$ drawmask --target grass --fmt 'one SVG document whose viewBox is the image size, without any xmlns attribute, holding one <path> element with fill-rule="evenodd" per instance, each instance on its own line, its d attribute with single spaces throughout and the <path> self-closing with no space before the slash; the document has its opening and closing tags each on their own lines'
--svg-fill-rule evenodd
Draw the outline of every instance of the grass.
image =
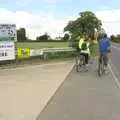
<svg viewBox="0 0 120 120">
<path fill-rule="evenodd" d="M 26 43 L 16 43 L 16 47 L 19 48 L 29 48 L 34 49 L 47 48 L 55 48 L 64 47 L 68 47 L 68 42 L 38 42 L 34 43 L 28 42 Z"/>
</svg>

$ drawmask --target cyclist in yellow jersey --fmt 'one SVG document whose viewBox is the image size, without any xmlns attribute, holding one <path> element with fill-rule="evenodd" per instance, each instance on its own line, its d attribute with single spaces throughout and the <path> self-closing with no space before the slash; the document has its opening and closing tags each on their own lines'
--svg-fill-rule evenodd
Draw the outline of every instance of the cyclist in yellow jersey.
<svg viewBox="0 0 120 120">
<path fill-rule="evenodd" d="M 89 43 L 89 39 L 87 38 L 83 39 L 85 38 L 81 38 L 79 42 L 79 44 L 80 54 L 84 56 L 85 58 L 85 62 L 87 66 L 88 64 L 88 62 L 90 54 L 90 50 L 89 46 L 90 44 Z"/>
</svg>

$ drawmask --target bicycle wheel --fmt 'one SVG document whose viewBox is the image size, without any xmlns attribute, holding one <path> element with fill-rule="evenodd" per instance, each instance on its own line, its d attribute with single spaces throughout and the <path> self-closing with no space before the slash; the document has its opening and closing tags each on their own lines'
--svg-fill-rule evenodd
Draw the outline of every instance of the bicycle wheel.
<svg viewBox="0 0 120 120">
<path fill-rule="evenodd" d="M 79 55 L 76 55 L 75 60 L 76 64 L 75 62 L 75 68 L 77 73 L 79 70 L 79 62 L 80 60 Z"/>
<path fill-rule="evenodd" d="M 101 76 L 102 75 L 101 68 L 101 63 L 99 61 L 98 66 L 98 76 Z"/>
<path fill-rule="evenodd" d="M 101 60 L 99 60 L 98 65 L 98 75 L 101 76 L 103 75 L 104 71 L 104 63 L 103 56 L 101 56 Z"/>
<path fill-rule="evenodd" d="M 105 72 L 105 64 L 104 59 L 105 59 L 103 55 L 102 60 L 102 74 L 106 73 Z"/>
<path fill-rule="evenodd" d="M 85 57 L 82 55 L 80 55 L 80 66 L 85 66 Z"/>
</svg>

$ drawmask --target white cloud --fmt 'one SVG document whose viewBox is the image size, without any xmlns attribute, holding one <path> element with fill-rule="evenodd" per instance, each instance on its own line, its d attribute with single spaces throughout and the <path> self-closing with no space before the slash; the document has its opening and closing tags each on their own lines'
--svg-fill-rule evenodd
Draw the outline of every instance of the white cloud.
<svg viewBox="0 0 120 120">
<path fill-rule="evenodd" d="M 46 32 L 47 32 L 53 37 L 59 36 L 61 33 L 62 35 L 63 29 L 66 25 L 68 21 L 66 20 L 60 20 L 56 18 L 52 15 L 50 14 L 46 14 L 42 12 L 40 13 L 32 13 L 21 11 L 19 11 L 13 12 L 3 8 L 0 8 L 0 23 L 15 23 L 17 26 L 17 28 L 24 27 L 26 28 L 27 36 L 30 38 L 34 39 L 38 36 Z"/>
<path fill-rule="evenodd" d="M 119 30 L 120 26 L 120 10 L 103 10 L 96 12 L 96 16 L 101 20 L 102 20 L 103 26 L 106 31 L 109 35 L 114 34 L 120 34 L 120 28 Z"/>
<path fill-rule="evenodd" d="M 52 36 L 53 38 L 59 36 L 59 35 L 63 35 L 63 29 L 67 24 L 69 20 L 74 20 L 78 17 L 78 13 L 77 13 L 72 16 L 67 17 L 69 18 L 63 19 L 57 19 L 54 15 L 42 12 L 36 13 L 21 11 L 15 11 L 17 12 L 10 11 L 6 9 L 2 8 L 0 8 L 0 23 L 15 23 L 17 26 L 17 28 L 24 27 L 26 28 L 27 36 L 30 38 L 34 39 L 38 36 L 46 32 Z M 95 12 L 97 17 L 102 20 L 103 24 L 103 26 L 108 34 L 116 34 L 120 33 L 120 10 L 103 10 Z"/>
</svg>

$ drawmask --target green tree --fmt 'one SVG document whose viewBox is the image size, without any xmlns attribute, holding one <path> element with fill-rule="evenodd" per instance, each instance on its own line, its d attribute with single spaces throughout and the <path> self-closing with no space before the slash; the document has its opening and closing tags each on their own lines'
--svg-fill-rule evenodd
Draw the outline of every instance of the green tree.
<svg viewBox="0 0 120 120">
<path fill-rule="evenodd" d="M 66 33 L 63 38 L 64 41 L 68 41 L 70 37 L 69 34 Z"/>
<path fill-rule="evenodd" d="M 116 34 L 118 35 L 111 35 L 110 38 L 112 42 L 120 43 L 120 34 Z"/>
<path fill-rule="evenodd" d="M 51 37 L 47 34 L 49 33 L 46 33 L 36 38 L 37 41 L 47 41 L 51 39 Z"/>
<path fill-rule="evenodd" d="M 101 21 L 97 18 L 95 14 L 89 11 L 84 11 L 86 12 L 80 12 L 79 14 L 80 16 L 74 21 L 69 21 L 69 22 L 65 28 L 64 27 L 64 32 L 69 31 L 72 35 L 71 39 L 72 38 L 73 39 L 77 38 L 80 34 L 86 34 L 87 36 L 92 37 L 94 35 L 94 31 L 95 29 L 100 30 L 102 25 Z"/>
<path fill-rule="evenodd" d="M 25 28 L 21 28 L 17 30 L 17 38 L 18 42 L 25 42 L 27 40 L 26 36 L 26 32 Z"/>
<path fill-rule="evenodd" d="M 118 34 L 115 39 L 115 42 L 120 43 L 120 34 Z"/>
<path fill-rule="evenodd" d="M 113 43 L 115 39 L 115 35 L 111 35 L 110 38 L 112 42 L 113 40 Z"/>
</svg>

